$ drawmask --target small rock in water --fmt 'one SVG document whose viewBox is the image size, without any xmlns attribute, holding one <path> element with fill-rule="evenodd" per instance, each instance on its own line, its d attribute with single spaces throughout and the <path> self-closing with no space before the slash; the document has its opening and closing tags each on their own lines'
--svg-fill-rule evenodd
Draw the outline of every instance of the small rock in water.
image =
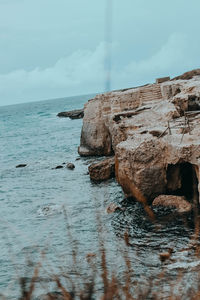
<svg viewBox="0 0 200 300">
<path fill-rule="evenodd" d="M 20 164 L 15 167 L 17 168 L 22 168 L 27 166 L 27 164 Z"/>
<path fill-rule="evenodd" d="M 72 163 L 68 163 L 66 167 L 69 169 L 73 170 L 75 167 L 76 166 Z"/>
<path fill-rule="evenodd" d="M 170 248 L 168 251 L 169 252 L 159 253 L 159 255 L 161 262 L 164 262 L 170 258 L 172 253 L 173 253 L 173 249 Z"/>
<path fill-rule="evenodd" d="M 78 157 L 77 156 L 76 161 L 80 160 L 80 157 Z"/>
<path fill-rule="evenodd" d="M 125 211 L 124 210 L 124 209 L 114 203 L 110 203 L 106 209 L 106 211 L 108 214 L 113 213 L 117 210 Z"/>
<path fill-rule="evenodd" d="M 61 165 L 59 165 L 54 168 L 52 169 L 60 169 L 64 167 Z"/>
</svg>

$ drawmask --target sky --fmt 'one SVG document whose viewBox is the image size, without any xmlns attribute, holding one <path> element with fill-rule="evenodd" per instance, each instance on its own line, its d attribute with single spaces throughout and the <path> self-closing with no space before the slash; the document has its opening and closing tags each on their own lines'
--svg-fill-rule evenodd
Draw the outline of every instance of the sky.
<svg viewBox="0 0 200 300">
<path fill-rule="evenodd" d="M 105 64 L 106 42 L 105 38 L 106 10 L 108 0 L 0 0 L 0 105 L 5 105 L 85 94 L 104 92 L 106 75 L 105 70 Z M 112 13 L 110 17 L 112 24 L 112 41 L 110 46 L 112 58 L 111 89 L 117 89 L 137 86 L 142 84 L 154 82 L 156 77 L 168 76 L 172 77 L 200 66 L 199 55 L 200 44 L 199 23 L 200 0 L 170 0 L 166 1 L 156 0 L 112 0 Z"/>
</svg>

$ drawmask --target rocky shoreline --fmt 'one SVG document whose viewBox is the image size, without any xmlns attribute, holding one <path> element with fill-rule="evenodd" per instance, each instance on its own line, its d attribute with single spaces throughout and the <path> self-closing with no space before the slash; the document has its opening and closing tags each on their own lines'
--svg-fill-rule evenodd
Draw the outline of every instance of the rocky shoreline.
<svg viewBox="0 0 200 300">
<path fill-rule="evenodd" d="M 157 79 L 156 83 L 136 88 L 111 92 L 99 95 L 85 103 L 80 146 L 78 150 L 80 156 L 106 156 L 115 155 L 115 172 L 117 181 L 121 186 L 125 195 L 146 204 L 151 204 L 157 196 L 177 196 L 179 204 L 182 198 L 194 206 L 199 206 L 200 185 L 199 181 L 200 177 L 200 68 L 186 73 L 171 80 L 169 77 Z M 105 162 L 98 165 L 89 168 L 90 174 L 94 174 L 95 181 L 107 179 L 109 174 L 113 174 Z M 184 201 L 183 206 L 188 207 Z"/>
<path fill-rule="evenodd" d="M 67 111 L 58 113 L 57 116 L 61 118 L 66 117 L 64 118 L 76 119 L 80 119 L 84 117 L 84 109 L 76 109 L 78 110 Z"/>
</svg>

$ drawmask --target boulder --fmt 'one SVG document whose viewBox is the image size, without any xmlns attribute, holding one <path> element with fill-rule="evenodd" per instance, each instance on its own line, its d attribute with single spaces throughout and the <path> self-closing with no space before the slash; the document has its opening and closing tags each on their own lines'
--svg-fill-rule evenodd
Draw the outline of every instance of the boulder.
<svg viewBox="0 0 200 300">
<path fill-rule="evenodd" d="M 75 167 L 76 166 L 72 163 L 67 163 L 66 167 L 71 170 L 73 170 Z"/>
<path fill-rule="evenodd" d="M 59 117 L 69 117 L 71 119 L 78 119 L 83 118 L 84 114 L 84 109 L 80 109 L 76 110 L 69 111 L 63 112 L 61 112 L 56 115 Z"/>
<path fill-rule="evenodd" d="M 192 204 L 187 201 L 186 201 L 185 197 L 181 196 L 167 195 L 161 195 L 157 197 L 156 197 L 153 202 L 152 205 L 154 206 L 158 206 L 171 207 L 176 208 L 176 209 L 179 213 L 183 213 L 190 212 L 192 208 Z"/>
<path fill-rule="evenodd" d="M 114 177 L 115 175 L 115 160 L 113 156 L 112 158 L 108 158 L 102 161 L 95 163 L 91 164 L 88 168 L 90 177 L 91 180 L 95 182 L 99 182 L 107 180 Z"/>
</svg>

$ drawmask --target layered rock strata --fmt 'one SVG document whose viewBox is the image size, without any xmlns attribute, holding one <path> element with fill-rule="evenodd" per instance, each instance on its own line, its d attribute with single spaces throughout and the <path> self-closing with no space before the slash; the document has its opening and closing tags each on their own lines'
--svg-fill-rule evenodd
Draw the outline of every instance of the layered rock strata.
<svg viewBox="0 0 200 300">
<path fill-rule="evenodd" d="M 83 124 L 79 154 L 83 156 L 94 155 L 111 155 L 114 151 L 115 157 L 115 164 L 116 176 L 124 191 L 127 196 L 132 196 L 140 201 L 144 201 L 148 203 L 161 194 L 183 196 L 188 200 L 197 199 L 199 198 L 200 187 L 199 183 L 200 175 L 200 73 L 197 69 L 175 79 L 159 83 L 151 84 L 136 88 L 112 92 L 96 96 L 96 97 L 85 104 Z"/>
</svg>

